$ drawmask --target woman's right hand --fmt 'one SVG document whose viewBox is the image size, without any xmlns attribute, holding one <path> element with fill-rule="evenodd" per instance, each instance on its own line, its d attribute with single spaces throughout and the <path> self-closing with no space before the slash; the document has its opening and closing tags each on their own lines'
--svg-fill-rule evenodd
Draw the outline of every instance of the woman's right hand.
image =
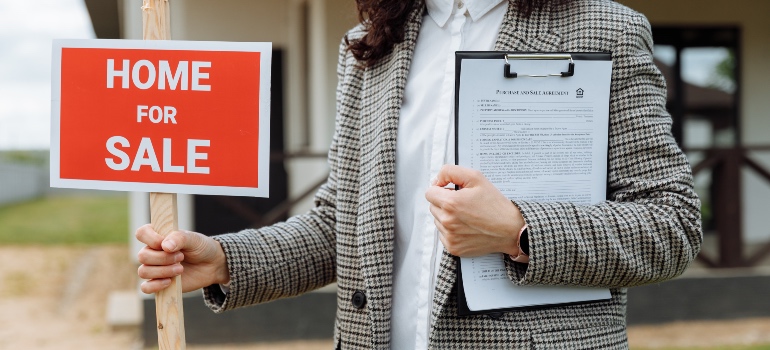
<svg viewBox="0 0 770 350">
<path fill-rule="evenodd" d="M 149 223 L 139 228 L 136 232 L 136 238 L 141 242 L 147 245 L 138 254 L 138 259 L 141 265 L 138 270 L 139 277 L 148 280 L 141 284 L 141 290 L 145 293 L 155 293 L 169 286 L 172 278 L 178 275 L 182 275 L 182 289 L 184 293 L 214 284 L 224 284 L 229 282 L 230 278 L 225 254 L 219 242 L 199 233 L 187 231 L 175 231 L 164 238 L 155 231 Z"/>
</svg>

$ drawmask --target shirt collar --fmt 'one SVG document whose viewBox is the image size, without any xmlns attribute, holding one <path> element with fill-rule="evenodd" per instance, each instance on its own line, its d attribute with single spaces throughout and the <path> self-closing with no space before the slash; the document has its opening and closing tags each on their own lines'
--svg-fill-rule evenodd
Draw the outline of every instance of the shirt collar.
<svg viewBox="0 0 770 350">
<path fill-rule="evenodd" d="M 461 1 L 465 3 L 465 6 L 472 20 L 476 21 L 495 7 L 502 2 L 507 0 L 426 0 L 426 4 L 429 16 L 434 20 L 439 27 L 443 27 L 446 23 L 456 7 L 458 2 Z"/>
</svg>

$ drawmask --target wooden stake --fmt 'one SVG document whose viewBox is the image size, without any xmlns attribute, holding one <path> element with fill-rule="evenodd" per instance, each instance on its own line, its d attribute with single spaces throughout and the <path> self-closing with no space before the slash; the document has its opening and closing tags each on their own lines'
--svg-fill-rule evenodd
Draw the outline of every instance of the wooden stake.
<svg viewBox="0 0 770 350">
<path fill-rule="evenodd" d="M 170 27 L 170 13 L 168 0 L 143 0 L 143 4 L 142 8 L 143 12 L 143 40 L 171 40 Z"/>
<path fill-rule="evenodd" d="M 186 349 L 185 338 L 181 276 L 176 276 L 171 282 L 169 287 L 157 293 L 155 299 L 159 350 L 182 350 Z M 177 195 L 166 193 L 150 193 L 151 223 L 154 229 L 164 237 L 178 229 L 177 204 Z"/>
<path fill-rule="evenodd" d="M 156 294 L 156 312 L 159 350 L 186 350 L 182 296 L 182 286 L 181 275 L 173 279 L 169 287 Z M 170 13 L 168 0 L 143 0 L 143 40 L 170 40 Z M 161 235 L 165 236 L 178 229 L 177 202 L 177 194 L 161 193 L 150 193 L 151 226 Z"/>
</svg>

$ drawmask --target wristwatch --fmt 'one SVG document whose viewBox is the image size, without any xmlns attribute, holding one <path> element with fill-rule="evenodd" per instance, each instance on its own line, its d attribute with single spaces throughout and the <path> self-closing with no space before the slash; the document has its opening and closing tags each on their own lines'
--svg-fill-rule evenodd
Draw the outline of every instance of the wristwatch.
<svg viewBox="0 0 770 350">
<path fill-rule="evenodd" d="M 510 257 L 513 261 L 521 263 L 529 263 L 529 253 L 528 230 L 528 226 L 524 225 L 520 231 L 518 237 L 519 237 L 518 242 L 518 252 L 516 256 L 510 255 Z"/>
</svg>

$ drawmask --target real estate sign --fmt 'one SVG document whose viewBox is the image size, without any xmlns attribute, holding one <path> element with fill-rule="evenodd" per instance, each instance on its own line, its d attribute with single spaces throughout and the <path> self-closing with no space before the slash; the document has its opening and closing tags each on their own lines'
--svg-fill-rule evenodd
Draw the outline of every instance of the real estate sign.
<svg viewBox="0 0 770 350">
<path fill-rule="evenodd" d="M 132 191 L 251 196 L 267 197 L 269 181 L 269 114 L 271 43 L 257 43 L 109 40 L 55 40 L 53 46 L 51 165 L 51 186 L 58 187 Z"/>
</svg>

